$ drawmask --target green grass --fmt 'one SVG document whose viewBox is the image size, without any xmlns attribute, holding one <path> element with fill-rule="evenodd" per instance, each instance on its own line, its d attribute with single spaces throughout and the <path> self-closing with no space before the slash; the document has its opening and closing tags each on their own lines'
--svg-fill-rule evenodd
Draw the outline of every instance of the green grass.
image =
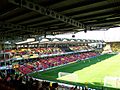
<svg viewBox="0 0 120 90">
<path fill-rule="evenodd" d="M 98 87 L 98 88 L 102 86 L 103 86 L 103 80 L 105 76 L 115 76 L 120 77 L 120 55 L 108 54 L 104 54 L 106 55 L 99 56 L 95 58 L 88 59 L 84 62 L 85 61 L 74 62 L 76 63 L 71 63 L 71 64 L 59 67 L 49 70 L 48 70 L 41 72 L 33 73 L 29 75 L 32 76 L 36 78 L 48 80 L 62 82 L 72 84 L 79 85 L 83 85 L 87 84 L 90 87 Z M 65 76 L 64 76 L 60 78 L 58 78 L 58 73 L 60 72 L 67 72 L 72 74 Z M 111 90 L 113 90 L 112 88 Z"/>
</svg>

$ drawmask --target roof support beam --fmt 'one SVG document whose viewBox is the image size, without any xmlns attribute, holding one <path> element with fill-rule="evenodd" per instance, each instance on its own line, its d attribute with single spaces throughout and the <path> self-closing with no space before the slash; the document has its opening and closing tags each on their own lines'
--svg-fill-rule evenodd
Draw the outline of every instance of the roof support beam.
<svg viewBox="0 0 120 90">
<path fill-rule="evenodd" d="M 74 26 L 81 28 L 85 28 L 85 25 L 75 20 L 65 16 L 54 11 L 47 8 L 41 6 L 37 4 L 35 4 L 32 2 L 30 2 L 26 0 L 8 0 L 9 2 L 15 4 L 15 5 L 19 5 L 19 6 L 27 8 L 27 9 L 35 11 L 43 15 L 50 16 L 48 17 L 54 18 L 61 21 Z"/>
<path fill-rule="evenodd" d="M 66 15 L 67 14 L 69 16 L 71 16 L 71 14 L 73 14 L 74 17 L 74 15 L 77 15 L 72 13 L 74 13 L 76 12 L 80 12 L 81 13 L 76 13 L 79 14 L 83 13 L 84 9 L 85 10 L 84 14 L 85 13 L 89 11 L 86 11 L 88 8 L 85 7 L 89 7 L 90 12 L 89 10 L 90 13 L 92 9 L 93 11 L 95 8 L 99 8 L 99 10 L 102 10 L 103 8 L 104 7 L 101 8 L 102 4 L 104 6 L 109 5 L 109 6 L 106 7 L 106 9 L 109 7 L 114 7 L 114 5 L 111 6 L 111 5 L 108 4 L 112 4 L 115 2 L 112 2 L 112 1 L 108 3 L 108 1 L 101 0 L 101 1 L 94 3 L 96 2 L 86 5 L 85 5 L 78 7 L 66 10 L 63 10 L 58 13 Z M 36 24 L 34 22 L 37 21 L 41 22 L 40 18 L 42 17 L 39 18 L 34 18 L 37 20 L 34 20 L 32 19 L 34 24 Z M 20 22 L 20 24 L 25 24 L 30 22 L 28 21 L 22 21 L 24 22 Z M 53 6 L 56 10 L 57 7 L 54 7 L 54 5 L 52 5 L 48 7 L 53 8 Z M 84 19 L 86 18 L 82 18 L 82 16 L 80 19 Z M 118 2 L 120 1 L 116 1 L 116 3 Z M 48 18 L 47 16 L 45 19 Z M 78 20 L 78 19 L 74 18 L 77 20 Z M 56 4 L 58 5 L 60 4 Z M 117 7 L 116 5 L 115 7 Z M 81 22 L 80 20 L 79 22 Z M 75 0 L 75 2 L 76 2 L 76 1 Z M 78 0 L 78 2 L 79 2 L 79 1 Z M 95 11 L 96 11 L 96 10 L 95 9 Z M 100 14 L 100 16 L 101 16 L 101 15 Z M 45 17 L 45 16 L 44 15 L 44 17 Z M 79 18 L 79 17 L 78 16 L 78 18 Z M 56 5 L 55 5 L 55 6 L 56 6 Z"/>
<path fill-rule="evenodd" d="M 9 23 L 4 23 L 0 22 L 0 25 L 1 29 L 9 29 L 7 31 L 1 32 L 0 33 L 0 37 L 7 37 L 8 36 L 13 37 L 17 35 L 18 36 L 20 36 L 22 33 L 22 37 L 24 35 L 24 31 L 27 32 L 25 31 L 30 32 L 31 32 L 36 35 L 41 35 L 45 33 L 43 32 L 47 32 L 45 30 L 48 28 L 44 29 L 40 28 L 34 28 L 26 27 L 21 25 L 17 25 Z M 62 34 L 63 32 L 57 31 L 49 32 L 48 30 L 47 33 L 48 35 L 49 33 L 54 35 L 57 34 Z M 10 32 L 15 30 L 20 30 L 16 32 L 12 32 L 12 33 Z M 8 33 L 9 33 L 9 34 L 8 35 Z"/>
<path fill-rule="evenodd" d="M 36 27 L 40 26 L 51 23 L 58 22 L 59 22 L 59 21 L 55 19 L 54 21 L 54 19 L 52 20 L 47 21 L 34 24 L 28 26 L 32 27 Z"/>
<path fill-rule="evenodd" d="M 22 31 L 35 32 L 42 32 L 43 30 L 44 29 L 36 28 L 32 28 L 20 25 L 17 25 L 9 23 L 4 23 L 0 22 L 0 27 L 3 28 L 12 29 L 21 30 L 21 31 L 24 30 Z M 6 30 L 5 32 L 7 32 Z M 9 31 L 10 31 L 10 30 L 9 29 Z M 12 31 L 13 30 L 11 30 L 11 31 Z"/>
<path fill-rule="evenodd" d="M 2 38 L 7 37 L 14 37 L 19 36 L 23 34 L 23 32 L 13 32 L 8 34 L 7 32 L 0 32 L 0 37 L 4 37 Z"/>
<path fill-rule="evenodd" d="M 105 25 L 103 26 L 108 25 L 115 25 L 120 23 L 119 18 L 118 21 L 105 22 L 101 23 L 91 24 L 89 24 L 89 26 L 98 27 L 102 25 Z"/>
</svg>

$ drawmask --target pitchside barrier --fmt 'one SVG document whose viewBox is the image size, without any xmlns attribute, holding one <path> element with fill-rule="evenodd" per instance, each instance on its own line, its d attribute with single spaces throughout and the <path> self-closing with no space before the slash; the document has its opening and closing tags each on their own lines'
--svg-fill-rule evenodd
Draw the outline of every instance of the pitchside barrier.
<svg viewBox="0 0 120 90">
<path fill-rule="evenodd" d="M 118 88 L 120 89 L 120 77 L 114 77 L 108 76 L 104 78 L 104 85 L 105 87 Z"/>
<path fill-rule="evenodd" d="M 58 86 L 58 90 L 68 90 L 73 87 L 76 87 L 76 85 L 74 85 L 62 83 L 55 81 L 44 80 L 36 78 L 32 78 L 35 80 L 42 81 L 50 82 L 51 84 L 54 83 L 58 83 L 59 87 Z M 85 86 L 77 86 L 77 89 L 81 90 L 85 90 Z M 88 88 L 88 90 L 96 90 L 98 89 Z"/>
</svg>

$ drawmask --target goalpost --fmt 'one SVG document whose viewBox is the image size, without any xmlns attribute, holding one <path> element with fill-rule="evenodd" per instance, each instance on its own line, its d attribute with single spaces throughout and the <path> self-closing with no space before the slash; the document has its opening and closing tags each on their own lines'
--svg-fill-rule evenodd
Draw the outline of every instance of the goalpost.
<svg viewBox="0 0 120 90">
<path fill-rule="evenodd" d="M 114 77 L 108 76 L 104 78 L 104 86 L 106 87 L 119 88 L 120 90 L 120 77 Z"/>
<path fill-rule="evenodd" d="M 58 74 L 58 78 L 61 78 L 59 77 L 65 76 L 70 74 L 72 73 L 63 72 L 59 72 Z"/>
<path fill-rule="evenodd" d="M 75 81 L 73 82 L 78 82 L 79 80 L 78 75 L 74 73 L 63 72 L 59 72 L 58 75 L 57 81 L 58 80 L 64 80 L 72 82 Z"/>
</svg>

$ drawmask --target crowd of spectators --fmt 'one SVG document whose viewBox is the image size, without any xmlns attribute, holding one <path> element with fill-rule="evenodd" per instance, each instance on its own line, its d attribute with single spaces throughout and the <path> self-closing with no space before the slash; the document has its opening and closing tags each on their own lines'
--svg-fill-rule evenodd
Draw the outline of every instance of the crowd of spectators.
<svg viewBox="0 0 120 90">
<path fill-rule="evenodd" d="M 88 86 L 80 86 L 68 85 L 59 83 L 46 81 L 42 80 L 38 80 L 29 76 L 28 76 L 25 74 L 20 74 L 10 73 L 12 74 L 3 72 L 0 71 L 0 90 L 95 90 L 97 89 L 93 89 L 86 87 Z"/>
<path fill-rule="evenodd" d="M 45 81 L 39 81 L 35 79 L 34 79 L 31 77 L 24 74 L 25 75 L 21 74 L 17 74 L 13 73 L 11 74 L 3 72 L 0 71 L 0 90 L 57 90 L 58 86 L 58 83 L 52 83 Z"/>
</svg>

